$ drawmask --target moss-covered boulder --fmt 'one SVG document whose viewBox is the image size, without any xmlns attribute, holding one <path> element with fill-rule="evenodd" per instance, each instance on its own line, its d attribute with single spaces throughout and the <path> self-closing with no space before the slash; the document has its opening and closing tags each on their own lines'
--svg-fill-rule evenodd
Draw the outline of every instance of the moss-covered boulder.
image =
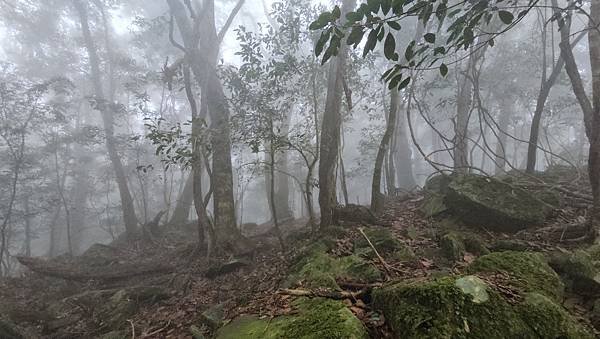
<svg viewBox="0 0 600 339">
<path fill-rule="evenodd" d="M 561 277 L 571 291 L 582 295 L 591 296 L 600 296 L 600 273 L 594 264 L 592 257 L 588 252 L 582 250 L 578 250 L 572 253 L 553 253 L 548 257 L 549 264 L 555 271 L 559 273 Z"/>
<path fill-rule="evenodd" d="M 444 235 L 440 238 L 439 243 L 442 255 L 447 259 L 451 261 L 462 261 L 465 253 L 465 246 L 463 241 L 461 237 L 457 234 L 453 232 L 449 232 Z"/>
<path fill-rule="evenodd" d="M 564 308 L 547 297 L 537 293 L 528 293 L 522 302 L 516 305 L 516 309 L 522 318 L 540 338 L 594 338 L 589 329 L 577 322 Z"/>
<path fill-rule="evenodd" d="M 475 234 L 472 234 L 468 232 L 452 231 L 448 231 L 441 236 L 439 240 L 439 245 L 443 256 L 450 261 L 462 261 L 466 252 L 476 255 L 482 255 L 489 254 L 490 252 L 485 243 L 480 237 Z"/>
<path fill-rule="evenodd" d="M 464 277 L 445 277 L 432 280 L 420 280 L 406 281 L 390 285 L 373 291 L 374 307 L 382 311 L 388 323 L 398 338 L 480 338 L 484 339 L 499 338 L 589 338 L 593 337 L 566 312 L 549 298 L 541 295 L 528 296 L 518 305 L 511 304 L 499 293 L 475 275 Z"/>
<path fill-rule="evenodd" d="M 409 247 L 395 237 L 388 228 L 377 227 L 375 228 L 368 228 L 363 230 L 380 255 L 400 261 L 412 261 L 416 260 L 416 256 Z M 376 257 L 375 253 L 365 238 L 361 236 L 354 241 L 354 253 L 362 257 L 370 259 L 375 259 Z"/>
<path fill-rule="evenodd" d="M 539 253 L 531 252 L 523 252 L 505 251 L 503 252 L 496 252 L 479 257 L 467 267 L 467 272 L 471 274 L 485 274 L 504 273 L 509 277 L 512 285 L 524 292 L 533 292 L 543 294 L 557 301 L 561 299 L 564 291 L 564 286 L 556 272 L 548 265 L 543 255 Z"/>
<path fill-rule="evenodd" d="M 310 288 L 323 288 L 340 289 L 335 279 L 340 279 L 357 280 L 367 282 L 372 282 L 378 280 L 381 276 L 381 272 L 375 268 L 372 264 L 364 260 L 357 255 L 352 255 L 339 258 L 328 254 L 325 250 L 325 246 L 316 246 L 292 266 L 288 278 L 284 285 L 288 286 L 299 285 Z"/>
<path fill-rule="evenodd" d="M 221 303 L 212 306 L 207 309 L 201 313 L 199 317 L 199 321 L 201 324 L 206 326 L 212 330 L 219 328 L 222 324 L 224 320 L 224 309 L 225 303 Z"/>
<path fill-rule="evenodd" d="M 448 184 L 452 181 L 452 176 L 441 174 L 432 177 L 427 180 L 424 187 L 425 197 L 419 208 L 422 213 L 427 217 L 434 217 L 448 210 L 444 200 L 447 190 Z"/>
<path fill-rule="evenodd" d="M 461 218 L 465 223 L 477 226 L 483 225 L 489 230 L 514 232 L 535 224 L 541 224 L 551 210 L 550 206 L 524 190 L 510 185 L 497 179 L 476 175 L 464 175 L 454 177 L 448 185 L 444 201 L 453 214 Z"/>
<path fill-rule="evenodd" d="M 368 339 L 368 333 L 361 322 L 343 303 L 334 300 L 318 298 L 311 299 L 301 298 L 296 300 L 293 304 L 297 311 L 294 315 L 277 317 L 272 319 L 261 319 L 255 316 L 243 316 L 236 319 L 219 330 L 216 335 L 216 339 L 282 339 L 286 338 L 311 339 L 329 338 L 334 339 Z"/>
</svg>

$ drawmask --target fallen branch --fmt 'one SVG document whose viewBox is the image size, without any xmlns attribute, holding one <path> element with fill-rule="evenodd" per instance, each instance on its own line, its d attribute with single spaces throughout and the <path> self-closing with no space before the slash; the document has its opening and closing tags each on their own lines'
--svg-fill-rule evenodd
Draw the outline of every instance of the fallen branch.
<svg viewBox="0 0 600 339">
<path fill-rule="evenodd" d="M 46 260 L 41 258 L 31 257 L 19 256 L 15 258 L 23 265 L 29 268 L 30 270 L 39 274 L 73 281 L 84 282 L 92 280 L 103 281 L 111 281 L 124 279 L 142 275 L 153 274 L 162 274 L 171 273 L 176 269 L 172 266 L 161 264 L 148 264 L 136 263 L 112 265 L 100 268 L 86 269 L 80 269 L 72 265 L 67 265 L 51 260 Z"/>
<path fill-rule="evenodd" d="M 310 290 L 300 289 L 282 289 L 277 291 L 278 294 L 290 295 L 294 296 L 303 297 L 320 297 L 340 300 L 343 299 L 357 299 L 361 296 L 365 294 L 366 289 L 357 292 L 343 291 L 339 291 L 323 289 Z"/>
<path fill-rule="evenodd" d="M 391 274 L 391 270 L 390 266 L 383 258 L 379 253 L 368 237 L 364 232 L 362 228 L 359 228 L 358 230 L 366 240 L 370 246 L 373 250 L 383 267 L 386 272 L 387 277 L 388 279 Z"/>
</svg>

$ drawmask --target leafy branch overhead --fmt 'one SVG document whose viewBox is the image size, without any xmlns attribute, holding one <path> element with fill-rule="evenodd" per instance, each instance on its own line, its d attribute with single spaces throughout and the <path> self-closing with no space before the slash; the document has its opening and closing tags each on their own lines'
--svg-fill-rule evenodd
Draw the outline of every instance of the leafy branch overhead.
<svg viewBox="0 0 600 339">
<path fill-rule="evenodd" d="M 516 0 L 477 0 L 453 2 L 446 0 L 368 0 L 343 18 L 339 7 L 335 6 L 332 11 L 324 12 L 309 26 L 310 30 L 321 30 L 321 34 L 315 46 L 315 56 L 322 56 L 321 62 L 325 63 L 339 52 L 342 41 L 356 49 L 361 45 L 363 57 L 374 51 L 379 44 L 383 44 L 383 53 L 386 59 L 395 64 L 381 76 L 390 89 L 395 88 L 399 90 L 410 84 L 410 77 L 403 77 L 404 70 L 438 69 L 443 77 L 448 73 L 448 65 L 442 61 L 450 54 L 463 50 L 475 50 L 487 45 L 494 46 L 494 37 L 507 31 L 525 17 L 528 12 L 538 4 L 539 0 L 530 0 L 525 4 Z M 402 24 L 410 17 L 416 18 L 425 30 L 421 38 L 407 42 L 402 55 L 398 54 L 399 44 L 396 33 L 402 29 Z M 491 25 L 501 26 L 500 30 L 488 30 Z"/>
</svg>

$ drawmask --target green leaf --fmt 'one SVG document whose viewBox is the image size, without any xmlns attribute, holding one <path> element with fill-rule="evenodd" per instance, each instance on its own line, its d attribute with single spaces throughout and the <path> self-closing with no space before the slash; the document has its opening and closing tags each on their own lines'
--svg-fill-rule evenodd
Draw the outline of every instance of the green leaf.
<svg viewBox="0 0 600 339">
<path fill-rule="evenodd" d="M 391 8 L 391 4 L 392 0 L 381 0 L 381 9 L 384 15 L 387 15 L 389 12 Z"/>
<path fill-rule="evenodd" d="M 331 30 L 329 29 L 322 33 L 319 38 L 316 44 L 315 49 L 315 56 L 319 56 L 322 52 L 326 43 L 329 39 L 330 38 Z"/>
<path fill-rule="evenodd" d="M 363 14 L 359 12 L 349 12 L 346 14 L 346 18 L 349 23 L 353 23 L 359 21 L 361 21 L 363 17 Z"/>
<path fill-rule="evenodd" d="M 394 21 L 391 21 L 387 22 L 388 26 L 393 29 L 395 30 L 399 30 L 401 29 L 401 25 L 398 22 Z"/>
<path fill-rule="evenodd" d="M 335 20 L 339 19 L 341 15 L 341 11 L 339 7 L 340 6 L 335 5 L 333 10 L 332 11 L 332 15 L 334 20 Z"/>
<path fill-rule="evenodd" d="M 385 29 L 384 29 L 382 24 L 381 23 L 378 27 L 378 35 L 377 37 L 378 41 L 382 41 L 385 35 Z"/>
<path fill-rule="evenodd" d="M 502 10 L 498 12 L 498 14 L 502 22 L 507 25 L 512 23 L 514 16 L 511 12 Z"/>
<path fill-rule="evenodd" d="M 358 47 L 357 46 L 361 41 L 364 35 L 364 28 L 361 26 L 353 26 L 353 27 L 347 39 L 347 45 L 353 45 L 354 48 Z"/>
<path fill-rule="evenodd" d="M 398 90 L 401 90 L 408 86 L 409 82 L 410 84 L 411 77 L 409 77 L 405 79 L 398 85 Z"/>
<path fill-rule="evenodd" d="M 392 11 L 395 15 L 399 15 L 403 14 L 403 8 L 405 1 L 406 0 L 392 0 Z"/>
<path fill-rule="evenodd" d="M 317 20 L 316 20 L 310 24 L 309 29 L 312 30 L 316 30 L 324 28 L 328 24 L 332 21 L 332 14 L 329 12 L 325 12 L 321 14 L 320 14 Z"/>
<path fill-rule="evenodd" d="M 432 44 L 435 43 L 436 39 L 436 35 L 433 33 L 428 33 L 424 35 L 424 40 L 427 42 Z"/>
<path fill-rule="evenodd" d="M 439 68 L 440 74 L 444 77 L 446 76 L 448 72 L 448 68 L 446 64 L 442 63 Z"/>
<path fill-rule="evenodd" d="M 388 89 L 391 90 L 397 87 L 398 85 L 398 84 L 402 78 L 402 74 L 401 73 L 399 74 L 394 76 L 390 81 L 388 85 Z"/>
<path fill-rule="evenodd" d="M 406 61 L 411 61 L 414 55 L 413 48 L 415 44 L 415 43 L 413 40 L 407 47 L 405 51 L 404 58 L 405 56 Z"/>
<path fill-rule="evenodd" d="M 445 47 L 441 46 L 434 48 L 434 56 L 438 54 L 445 54 L 446 50 L 445 51 Z"/>
<path fill-rule="evenodd" d="M 388 33 L 385 40 L 384 47 L 384 53 L 385 57 L 389 60 L 392 60 L 394 57 L 396 45 L 395 43 L 395 39 L 392 33 Z"/>
<path fill-rule="evenodd" d="M 363 50 L 363 57 L 364 57 L 371 51 L 375 48 L 377 41 L 377 29 L 372 29 L 369 34 Z"/>
</svg>

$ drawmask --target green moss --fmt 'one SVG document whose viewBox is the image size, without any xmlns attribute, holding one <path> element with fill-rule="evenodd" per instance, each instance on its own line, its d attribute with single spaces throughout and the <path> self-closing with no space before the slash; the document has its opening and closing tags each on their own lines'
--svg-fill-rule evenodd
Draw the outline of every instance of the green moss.
<svg viewBox="0 0 600 339">
<path fill-rule="evenodd" d="M 485 243 L 481 238 L 473 234 L 468 235 L 463 235 L 463 243 L 464 241 L 466 251 L 467 251 L 473 254 L 480 255 L 485 255 L 490 253 L 490 251 Z"/>
<path fill-rule="evenodd" d="M 503 240 L 498 240 L 494 243 L 492 247 L 492 251 L 496 252 L 505 251 L 526 251 L 530 249 L 530 247 L 526 242 L 519 240 L 513 240 L 501 239 Z"/>
<path fill-rule="evenodd" d="M 600 274 L 592 259 L 591 255 L 587 252 L 582 250 L 578 250 L 572 253 L 554 253 L 549 256 L 549 264 L 554 270 L 560 274 L 570 290 L 579 294 L 594 296 L 600 293 Z"/>
<path fill-rule="evenodd" d="M 476 225 L 484 225 L 489 229 L 499 231 L 516 231 L 532 224 L 539 224 L 543 222 L 550 209 L 547 204 L 537 199 L 525 190 L 510 185 L 497 179 L 476 175 L 465 175 L 455 177 L 448 185 L 448 191 L 444 203 L 465 222 Z"/>
<path fill-rule="evenodd" d="M 5 339 L 20 339 L 24 338 L 19 332 L 15 325 L 8 321 L 0 319 L 0 338 Z"/>
<path fill-rule="evenodd" d="M 512 310 L 510 305 L 499 295 L 490 289 L 486 291 L 488 299 L 479 303 L 475 303 L 471 294 L 463 292 L 456 284 L 454 277 L 446 277 L 435 280 L 404 282 L 373 291 L 375 307 L 383 311 L 384 316 L 396 335 L 401 338 L 524 338 L 532 337 L 531 332 L 526 323 Z"/>
<path fill-rule="evenodd" d="M 364 231 L 367 236 L 379 253 L 383 256 L 392 258 L 399 261 L 412 261 L 416 259 L 415 255 L 410 248 L 400 241 L 391 233 L 389 229 L 381 228 L 367 228 Z M 359 256 L 375 260 L 376 256 L 373 250 L 364 237 L 362 236 L 354 241 L 354 253 Z"/>
<path fill-rule="evenodd" d="M 550 268 L 541 254 L 532 252 L 520 252 L 506 251 L 504 252 L 495 252 L 478 258 L 467 268 L 467 272 L 471 274 L 480 273 L 489 273 L 502 272 L 508 274 L 512 279 L 512 283 L 523 291 L 528 292 L 535 292 L 543 294 L 556 300 L 560 300 L 563 293 L 564 287 L 558 275 Z"/>
<path fill-rule="evenodd" d="M 463 259 L 465 251 L 465 246 L 461 237 L 457 234 L 453 232 L 449 232 L 442 236 L 439 242 L 442 254 L 445 258 L 451 261 L 460 261 Z"/>
<path fill-rule="evenodd" d="M 356 339 L 368 338 L 368 333 L 362 324 L 343 303 L 334 300 L 318 298 L 311 299 L 301 298 L 292 303 L 298 312 L 294 315 L 279 317 L 270 320 L 249 316 L 240 317 L 218 331 L 216 337 L 218 339 L 269 339 L 282 338 L 317 339 L 325 338 Z"/>
<path fill-rule="evenodd" d="M 593 260 L 600 260 L 600 246 L 599 244 L 595 244 L 590 246 L 586 249 L 585 250 L 590 256 Z"/>
<path fill-rule="evenodd" d="M 381 273 L 371 264 L 365 261 L 358 256 L 354 255 L 338 258 L 329 255 L 323 251 L 323 248 L 315 248 L 311 253 L 292 266 L 290 274 L 285 284 L 287 286 L 301 284 L 306 287 L 311 288 L 323 288 L 340 289 L 336 282 L 336 278 L 356 280 L 367 282 L 372 282 L 377 280 L 381 277 Z"/>
<path fill-rule="evenodd" d="M 536 293 L 528 293 L 524 301 L 517 306 L 517 308 L 522 317 L 540 338 L 571 338 L 575 339 L 594 338 L 589 331 L 580 324 L 562 307 L 543 295 Z"/>
<path fill-rule="evenodd" d="M 471 338 L 478 339 L 525 338 L 566 338 L 571 339 L 592 337 L 587 329 L 578 324 L 567 312 L 549 298 L 539 294 L 528 294 L 522 303 L 514 305 L 476 276 L 467 276 L 462 278 L 446 277 L 433 280 L 421 280 L 405 281 L 373 291 L 374 307 L 382 311 L 388 323 L 398 338 Z"/>
</svg>

